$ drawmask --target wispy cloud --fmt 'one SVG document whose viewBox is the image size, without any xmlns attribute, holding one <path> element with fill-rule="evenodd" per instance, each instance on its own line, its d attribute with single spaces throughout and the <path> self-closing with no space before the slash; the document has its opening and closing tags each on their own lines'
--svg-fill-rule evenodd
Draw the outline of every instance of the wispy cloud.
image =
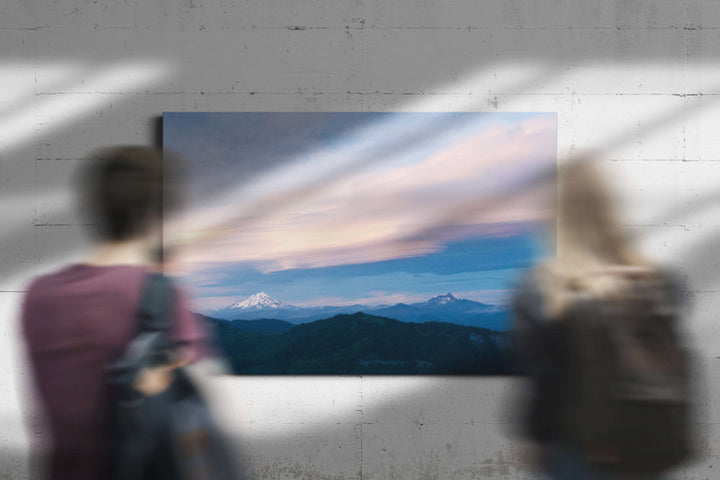
<svg viewBox="0 0 720 480">
<path fill-rule="evenodd" d="M 339 177 L 285 204 L 271 200 L 283 196 L 285 189 L 293 189 L 303 171 L 297 164 L 289 168 L 294 175 L 281 174 L 263 191 L 262 183 L 243 189 L 249 200 L 262 198 L 275 208 L 254 212 L 252 221 L 221 224 L 216 240 L 185 250 L 185 265 L 236 262 L 249 262 L 266 272 L 298 268 L 311 268 L 372 262 L 424 255 L 441 250 L 449 239 L 446 232 L 455 231 L 467 236 L 469 231 L 439 228 L 459 207 L 466 206 L 462 218 L 452 218 L 452 225 L 479 226 L 472 234 L 477 235 L 482 226 L 502 222 L 531 222 L 544 218 L 546 214 L 536 192 L 523 191 L 489 210 L 466 208 L 474 202 L 480 204 L 517 185 L 534 172 L 555 167 L 555 115 L 538 115 L 511 121 L 489 122 L 487 118 L 470 119 L 452 131 L 439 134 L 437 139 L 427 138 L 415 145 L 389 148 L 381 162 L 363 155 L 383 155 L 382 151 L 367 151 L 373 140 L 373 136 L 333 143 L 332 148 L 315 153 L 327 163 L 349 154 L 358 162 L 368 161 L 370 167 Z M 232 212 L 244 207 L 242 196 L 232 197 L 197 210 L 184 224 L 185 229 L 198 233 L 207 218 L 232 217 Z M 397 117 L 386 129 L 366 128 L 381 144 L 392 138 L 393 129 L 408 128 Z"/>
</svg>

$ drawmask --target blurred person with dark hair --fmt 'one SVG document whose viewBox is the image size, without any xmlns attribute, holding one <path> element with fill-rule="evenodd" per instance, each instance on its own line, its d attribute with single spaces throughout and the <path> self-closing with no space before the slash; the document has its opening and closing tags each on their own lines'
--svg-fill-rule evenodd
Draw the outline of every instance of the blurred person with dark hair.
<svg viewBox="0 0 720 480">
<path fill-rule="evenodd" d="M 84 261 L 35 279 L 29 287 L 23 304 L 22 326 L 39 400 L 48 430 L 50 443 L 41 454 L 45 463 L 41 470 L 48 479 L 107 479 L 109 458 L 106 427 L 109 396 L 107 385 L 107 368 L 123 354 L 137 330 L 137 311 L 144 280 L 149 271 L 157 270 L 161 261 L 162 215 L 177 205 L 177 164 L 157 150 L 138 146 L 105 149 L 91 157 L 82 173 L 80 186 L 97 245 Z M 189 309 L 183 294 L 176 294 L 171 337 L 177 348 L 179 363 L 193 362 L 206 354 L 206 333 Z M 138 381 L 137 389 L 149 396 L 161 392 L 171 381 L 171 371 L 160 367 L 156 372 L 147 372 Z"/>
<path fill-rule="evenodd" d="M 514 331 L 518 355 L 530 381 L 522 422 L 525 435 L 537 444 L 541 469 L 551 478 L 559 480 L 655 478 L 684 461 L 690 454 L 692 439 L 689 416 L 688 355 L 678 335 L 676 323 L 681 314 L 682 290 L 677 277 L 647 261 L 630 243 L 615 215 L 611 196 L 592 160 L 582 159 L 560 169 L 555 228 L 556 256 L 535 267 L 524 279 L 514 297 Z"/>
</svg>

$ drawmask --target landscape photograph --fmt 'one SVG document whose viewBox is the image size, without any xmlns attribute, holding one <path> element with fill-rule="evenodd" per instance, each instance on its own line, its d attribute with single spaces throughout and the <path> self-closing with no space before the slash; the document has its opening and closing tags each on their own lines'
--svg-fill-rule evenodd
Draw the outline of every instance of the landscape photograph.
<svg viewBox="0 0 720 480">
<path fill-rule="evenodd" d="M 217 349 L 236 375 L 504 375 L 516 373 L 510 340 L 512 292 L 529 267 L 555 249 L 544 240 L 553 226 L 549 200 L 555 180 L 557 121 L 555 113 L 405 113 L 167 112 L 163 114 L 163 148 L 182 159 L 185 197 L 182 212 L 169 220 L 163 233 L 166 250 L 171 253 L 172 274 L 190 296 L 191 307 L 214 334 Z"/>
</svg>

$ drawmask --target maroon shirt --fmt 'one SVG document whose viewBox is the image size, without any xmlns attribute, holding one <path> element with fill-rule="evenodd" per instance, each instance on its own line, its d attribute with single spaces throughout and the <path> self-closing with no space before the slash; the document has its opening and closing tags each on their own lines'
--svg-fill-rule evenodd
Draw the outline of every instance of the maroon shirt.
<svg viewBox="0 0 720 480">
<path fill-rule="evenodd" d="M 106 382 L 106 368 L 121 356 L 136 331 L 136 313 L 146 270 L 140 266 L 105 266 L 73 265 L 55 273 L 39 277 L 30 286 L 23 305 L 22 325 L 40 402 L 43 407 L 52 443 L 49 454 L 48 471 L 50 479 L 105 479 L 108 452 L 103 433 L 107 405 Z M 182 295 L 177 295 L 176 316 L 171 334 L 175 341 L 186 346 L 197 359 L 201 354 L 206 333 L 195 316 L 189 311 Z"/>
</svg>

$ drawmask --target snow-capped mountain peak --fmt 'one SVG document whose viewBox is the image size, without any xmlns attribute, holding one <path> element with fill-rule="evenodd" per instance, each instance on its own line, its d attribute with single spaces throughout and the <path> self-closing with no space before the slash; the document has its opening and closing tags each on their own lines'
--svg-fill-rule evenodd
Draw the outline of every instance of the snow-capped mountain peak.
<svg viewBox="0 0 720 480">
<path fill-rule="evenodd" d="M 428 300 L 427 303 L 433 305 L 437 305 L 455 303 L 460 301 L 450 293 L 448 293 L 444 295 L 439 295 Z"/>
<path fill-rule="evenodd" d="M 256 310 L 277 309 L 285 307 L 284 303 L 271 297 L 264 292 L 260 292 L 251 296 L 245 300 L 236 302 L 226 308 L 229 310 Z"/>
</svg>

